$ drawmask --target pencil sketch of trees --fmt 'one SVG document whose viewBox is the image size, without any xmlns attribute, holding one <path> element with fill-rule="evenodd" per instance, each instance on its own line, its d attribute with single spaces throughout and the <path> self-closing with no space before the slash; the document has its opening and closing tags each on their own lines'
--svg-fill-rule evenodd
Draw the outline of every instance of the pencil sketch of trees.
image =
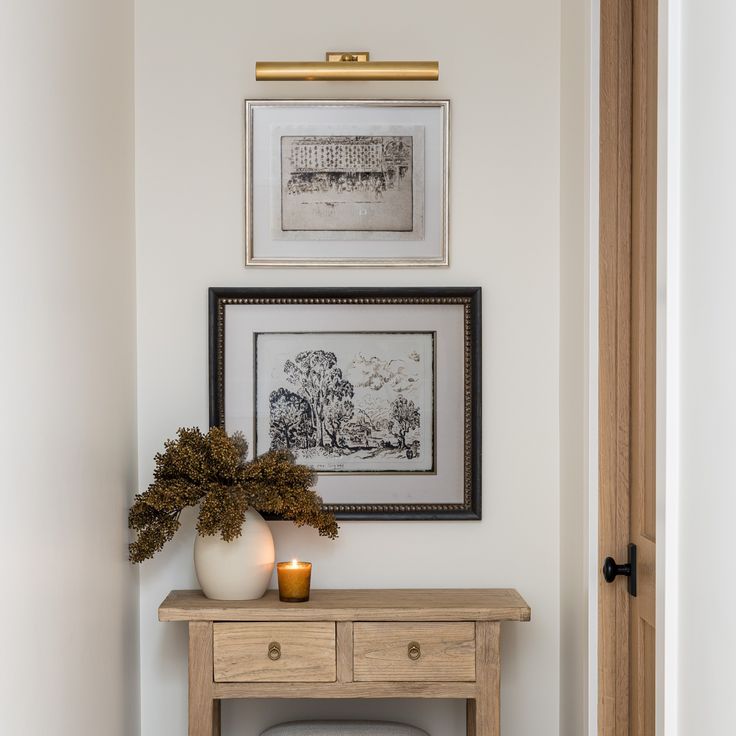
<svg viewBox="0 0 736 736">
<path fill-rule="evenodd" d="M 288 449 L 300 460 L 323 468 L 331 464 L 338 468 L 349 458 L 352 468 L 362 460 L 369 461 L 372 469 L 384 460 L 392 466 L 418 458 L 422 450 L 421 432 L 424 415 L 419 397 L 424 396 L 422 383 L 424 374 L 422 362 L 432 355 L 422 357 L 416 350 L 409 350 L 395 358 L 357 352 L 343 355 L 338 351 L 318 348 L 286 354 L 275 370 L 277 386 L 268 393 L 269 422 L 268 426 L 271 449 Z M 432 406 L 424 408 L 432 414 Z"/>
<path fill-rule="evenodd" d="M 284 366 L 284 373 L 289 383 L 293 384 L 305 399 L 309 409 L 307 421 L 310 421 L 319 447 L 325 447 L 325 433 L 334 438 L 333 445 L 337 445 L 337 435 L 343 423 L 352 416 L 353 410 L 352 402 L 353 386 L 343 378 L 341 369 L 336 366 L 337 360 L 335 353 L 322 350 L 302 351 L 292 360 L 287 360 Z"/>
<path fill-rule="evenodd" d="M 311 409 L 307 401 L 301 396 L 282 387 L 271 393 L 270 399 L 270 413 L 271 417 L 270 430 L 272 442 L 275 446 L 284 448 L 289 450 L 301 440 L 304 445 L 308 444 L 314 432 L 314 428 L 311 419 Z"/>
<path fill-rule="evenodd" d="M 391 418 L 390 431 L 399 440 L 399 446 L 403 449 L 407 449 L 406 439 L 407 435 L 411 430 L 419 427 L 420 421 L 420 415 L 418 407 L 411 401 L 400 395 L 391 405 Z"/>
<path fill-rule="evenodd" d="M 344 380 L 336 384 L 336 392 L 327 400 L 324 421 L 324 426 L 333 447 L 344 446 L 344 441 L 341 437 L 341 433 L 344 426 L 354 415 L 354 405 L 352 399 L 354 395 L 354 388 L 350 382 Z"/>
</svg>

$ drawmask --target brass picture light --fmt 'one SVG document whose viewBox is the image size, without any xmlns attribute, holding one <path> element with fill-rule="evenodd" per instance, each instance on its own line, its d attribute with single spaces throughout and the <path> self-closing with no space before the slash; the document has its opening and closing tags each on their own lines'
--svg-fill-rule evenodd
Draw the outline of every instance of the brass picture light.
<svg viewBox="0 0 736 736">
<path fill-rule="evenodd" d="M 435 61 L 405 61 L 383 62 L 370 61 L 369 52 L 327 52 L 325 62 L 256 62 L 255 73 L 256 81 L 436 81 L 439 77 L 439 63 Z"/>
</svg>

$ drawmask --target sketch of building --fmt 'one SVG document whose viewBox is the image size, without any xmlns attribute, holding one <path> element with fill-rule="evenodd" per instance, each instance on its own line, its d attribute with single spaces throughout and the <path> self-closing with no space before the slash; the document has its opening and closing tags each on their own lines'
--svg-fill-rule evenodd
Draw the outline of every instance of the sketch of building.
<svg viewBox="0 0 736 736">
<path fill-rule="evenodd" d="M 414 145 L 412 136 L 281 136 L 281 226 L 283 231 L 361 231 L 410 232 L 414 227 Z"/>
</svg>

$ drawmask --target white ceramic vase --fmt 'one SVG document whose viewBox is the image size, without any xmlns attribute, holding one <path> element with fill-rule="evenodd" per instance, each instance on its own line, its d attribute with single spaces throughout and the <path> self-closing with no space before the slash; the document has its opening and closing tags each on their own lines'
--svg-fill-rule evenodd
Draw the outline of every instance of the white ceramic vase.
<svg viewBox="0 0 736 736">
<path fill-rule="evenodd" d="M 275 562 L 275 551 L 273 539 L 269 526 L 257 511 L 248 508 L 241 536 L 230 542 L 225 542 L 217 535 L 204 537 L 196 534 L 194 546 L 194 562 L 197 578 L 205 596 L 212 599 L 225 600 L 253 600 L 263 596 L 270 582 Z"/>
</svg>

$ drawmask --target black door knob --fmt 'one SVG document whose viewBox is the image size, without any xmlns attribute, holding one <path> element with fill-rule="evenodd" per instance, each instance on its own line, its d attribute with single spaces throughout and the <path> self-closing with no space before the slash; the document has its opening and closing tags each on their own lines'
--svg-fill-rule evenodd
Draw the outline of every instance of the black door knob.
<svg viewBox="0 0 736 736">
<path fill-rule="evenodd" d="M 628 589 L 630 594 L 635 598 L 637 594 L 637 549 L 635 544 L 630 543 L 628 546 L 629 558 L 627 563 L 623 564 L 616 563 L 615 559 L 609 556 L 605 558 L 602 569 L 603 577 L 607 583 L 612 583 L 620 575 L 628 578 Z"/>
<path fill-rule="evenodd" d="M 602 570 L 604 578 L 608 583 L 612 583 L 618 575 L 627 576 L 627 577 L 631 575 L 631 566 L 629 563 L 623 564 L 617 564 L 613 558 L 609 556 L 604 561 Z"/>
</svg>

